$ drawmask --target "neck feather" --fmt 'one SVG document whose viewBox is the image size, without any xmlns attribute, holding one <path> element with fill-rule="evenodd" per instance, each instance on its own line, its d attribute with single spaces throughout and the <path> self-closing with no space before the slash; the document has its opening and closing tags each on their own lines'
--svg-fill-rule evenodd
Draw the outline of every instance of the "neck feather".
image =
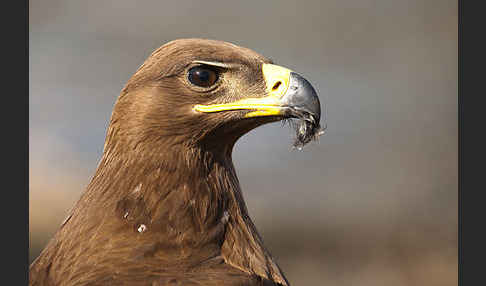
<svg viewBox="0 0 486 286">
<path fill-rule="evenodd" d="M 220 255 L 230 265 L 250 274 L 269 279 L 288 286 L 286 279 L 270 254 L 265 248 L 255 226 L 249 216 L 231 158 L 232 147 L 220 148 L 216 151 L 198 147 L 185 148 L 179 145 L 168 150 L 152 150 L 152 152 L 137 152 L 137 150 L 118 150 L 107 146 L 94 177 L 73 213 L 82 212 L 85 218 L 83 223 L 103 221 L 107 232 L 116 231 L 121 237 L 132 236 L 138 231 L 145 239 L 131 240 L 127 238 L 119 241 L 133 241 L 143 248 L 148 243 L 154 246 L 144 249 L 144 256 L 148 254 L 155 258 L 165 260 L 167 264 L 177 260 L 179 264 L 200 262 Z M 170 257 L 157 255 L 158 250 L 167 254 L 166 247 L 180 250 L 173 253 Z M 137 249 L 137 245 L 131 245 L 127 249 Z M 109 214 L 114 212 L 116 218 L 110 218 Z M 96 216 L 96 220 L 86 218 Z"/>
</svg>

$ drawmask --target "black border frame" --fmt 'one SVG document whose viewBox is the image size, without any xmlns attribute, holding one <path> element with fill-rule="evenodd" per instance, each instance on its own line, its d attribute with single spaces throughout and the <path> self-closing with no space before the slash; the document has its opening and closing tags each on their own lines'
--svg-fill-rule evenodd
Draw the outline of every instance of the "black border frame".
<svg viewBox="0 0 486 286">
<path fill-rule="evenodd" d="M 28 251 L 29 241 L 29 221 L 28 217 L 29 203 L 29 171 L 28 167 L 29 143 L 29 123 L 28 119 L 29 105 L 29 9 L 29 1 L 12 1 L 5 3 L 3 11 L 2 26 L 4 31 L 2 45 L 4 62 L 2 72 L 2 106 L 1 119 L 3 123 L 1 139 L 3 151 L 3 170 L 2 175 L 3 188 L 2 192 L 3 198 L 1 211 L 3 220 L 2 243 L 3 248 L 2 255 L 3 261 L 2 278 L 3 284 L 18 285 L 28 285 L 29 255 Z"/>
<path fill-rule="evenodd" d="M 486 50 L 484 43 L 484 9 L 480 8 L 481 1 L 464 1 L 458 0 L 458 108 L 459 132 L 458 140 L 459 156 L 458 160 L 459 166 L 458 215 L 458 277 L 459 285 L 484 285 L 484 245 L 486 241 L 486 236 L 483 232 L 484 228 L 484 201 L 478 196 L 483 194 L 486 189 L 483 182 L 484 169 L 481 165 L 485 158 L 485 152 L 486 140 L 481 137 L 484 129 L 484 112 L 485 105 L 479 102 L 485 96 L 483 84 L 484 73 L 481 69 L 485 63 L 485 57 L 480 55 Z"/>
</svg>

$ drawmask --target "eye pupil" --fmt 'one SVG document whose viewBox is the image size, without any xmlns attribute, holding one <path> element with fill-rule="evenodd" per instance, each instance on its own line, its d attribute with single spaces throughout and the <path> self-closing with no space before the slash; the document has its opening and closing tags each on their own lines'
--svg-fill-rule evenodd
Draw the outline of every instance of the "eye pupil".
<svg viewBox="0 0 486 286">
<path fill-rule="evenodd" d="M 204 87 L 209 87 L 211 86 L 217 81 L 218 77 L 217 73 L 213 70 L 209 68 L 201 66 L 197 66 L 190 69 L 188 73 L 188 78 L 191 83 L 197 86 Z"/>
</svg>

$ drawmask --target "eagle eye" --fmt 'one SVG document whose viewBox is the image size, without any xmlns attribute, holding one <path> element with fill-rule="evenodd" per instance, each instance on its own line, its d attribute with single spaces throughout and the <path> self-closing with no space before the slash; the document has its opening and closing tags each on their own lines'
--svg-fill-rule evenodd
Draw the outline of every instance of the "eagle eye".
<svg viewBox="0 0 486 286">
<path fill-rule="evenodd" d="M 209 67 L 205 66 L 195 66 L 197 67 L 192 67 L 188 72 L 188 79 L 192 84 L 197 86 L 206 88 L 211 86 L 215 84 L 219 77 L 217 71 Z"/>
</svg>

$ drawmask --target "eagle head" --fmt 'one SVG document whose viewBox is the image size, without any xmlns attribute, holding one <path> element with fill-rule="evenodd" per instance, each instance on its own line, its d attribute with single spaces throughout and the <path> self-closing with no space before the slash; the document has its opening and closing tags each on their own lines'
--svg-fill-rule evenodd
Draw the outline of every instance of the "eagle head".
<svg viewBox="0 0 486 286">
<path fill-rule="evenodd" d="M 297 129 L 296 145 L 303 145 L 320 135 L 320 102 L 315 90 L 309 82 L 298 74 L 288 69 L 277 65 L 252 50 L 222 41 L 197 39 L 181 39 L 167 43 L 152 53 L 127 83 L 116 103 L 110 124 L 111 134 L 106 140 L 113 139 L 130 149 L 143 148 L 154 150 L 164 140 L 164 146 L 186 145 L 191 146 L 200 145 L 210 148 L 232 147 L 238 138 L 252 129 L 265 123 L 294 118 L 301 120 Z"/>
</svg>

